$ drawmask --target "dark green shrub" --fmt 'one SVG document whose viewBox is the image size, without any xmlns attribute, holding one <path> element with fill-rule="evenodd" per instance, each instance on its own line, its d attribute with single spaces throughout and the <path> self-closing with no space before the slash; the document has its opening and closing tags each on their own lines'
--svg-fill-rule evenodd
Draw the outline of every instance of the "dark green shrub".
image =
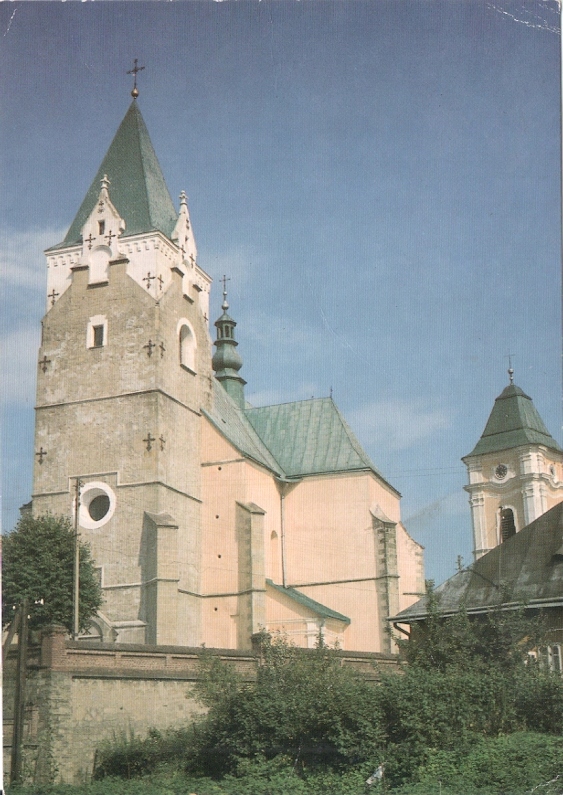
<svg viewBox="0 0 563 795">
<path fill-rule="evenodd" d="M 492 738 L 483 738 L 464 754 L 457 751 L 437 751 L 429 753 L 425 765 L 417 772 L 421 782 L 440 781 L 451 786 L 460 786 L 461 781 L 472 788 L 487 787 L 496 793 L 510 794 L 524 792 L 554 779 L 563 772 L 563 738 L 527 732 L 518 732 L 509 735 Z"/>
<path fill-rule="evenodd" d="M 145 739 L 132 734 L 126 735 L 125 733 L 103 744 L 96 754 L 94 769 L 94 779 L 98 780 L 108 777 L 119 777 L 127 779 L 138 777 L 152 772 L 161 764 L 168 762 L 176 762 L 180 764 L 185 754 L 185 750 L 190 733 L 190 729 L 173 731 L 162 733 L 152 728 Z"/>
<path fill-rule="evenodd" d="M 342 769 L 372 759 L 384 740 L 376 688 L 342 665 L 339 656 L 324 646 L 308 651 L 294 648 L 281 639 L 265 640 L 263 647 L 263 660 L 253 684 L 231 679 L 222 689 L 216 685 L 225 683 L 225 671 L 215 662 L 211 667 L 204 658 L 202 665 L 203 677 L 199 690 L 209 707 L 209 714 L 195 729 L 195 743 L 188 752 L 188 769 L 215 776 L 237 773 L 242 760 L 270 760 L 278 756 L 287 757 L 292 768 L 298 771 L 314 768 Z"/>
</svg>

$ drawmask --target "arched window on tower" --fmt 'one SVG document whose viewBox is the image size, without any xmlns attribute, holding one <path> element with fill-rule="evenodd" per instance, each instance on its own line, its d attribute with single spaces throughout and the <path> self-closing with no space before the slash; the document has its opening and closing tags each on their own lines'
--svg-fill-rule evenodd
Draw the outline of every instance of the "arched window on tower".
<svg viewBox="0 0 563 795">
<path fill-rule="evenodd" d="M 509 508 L 501 508 L 499 509 L 500 519 L 500 534 L 501 542 L 504 542 L 515 534 L 516 530 L 513 511 Z"/>
<path fill-rule="evenodd" d="M 195 374 L 196 366 L 196 341 L 195 336 L 190 324 L 186 320 L 182 320 L 179 324 L 178 332 L 179 340 L 179 350 L 180 364 L 191 372 Z"/>
</svg>

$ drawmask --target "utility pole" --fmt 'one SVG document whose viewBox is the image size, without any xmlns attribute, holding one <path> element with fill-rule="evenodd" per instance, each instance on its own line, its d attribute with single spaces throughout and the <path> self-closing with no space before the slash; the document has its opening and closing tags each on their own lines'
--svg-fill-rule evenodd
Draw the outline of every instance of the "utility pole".
<svg viewBox="0 0 563 795">
<path fill-rule="evenodd" d="M 79 576 L 80 556 L 79 533 L 80 492 L 82 485 L 83 485 L 79 478 L 76 478 L 75 488 L 74 523 L 74 540 L 75 544 L 74 567 L 74 587 L 73 600 L 74 604 L 73 615 L 73 639 L 77 641 L 79 633 L 79 597 L 80 581 Z"/>
<path fill-rule="evenodd" d="M 25 693 L 27 669 L 28 635 L 28 621 L 29 601 L 27 596 L 20 605 L 18 635 L 18 655 L 14 707 L 14 718 L 11 757 L 10 784 L 16 784 L 21 783 L 22 773 L 23 737 L 25 710 Z"/>
<path fill-rule="evenodd" d="M 2 752 L 0 754 L 0 795 L 3 795 L 4 789 L 4 774 L 3 755 L 4 739 L 3 716 L 3 688 L 4 656 L 4 648 L 2 651 L 2 656 L 0 659 L 0 747 Z M 2 562 L 1 558 L 2 540 L 0 535 L 0 618 L 2 615 Z"/>
</svg>

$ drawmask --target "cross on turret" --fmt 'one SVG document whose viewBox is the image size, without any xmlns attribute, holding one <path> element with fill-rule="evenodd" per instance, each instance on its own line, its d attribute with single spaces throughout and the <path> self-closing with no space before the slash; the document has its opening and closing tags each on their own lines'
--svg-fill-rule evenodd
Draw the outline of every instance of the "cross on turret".
<svg viewBox="0 0 563 795">
<path fill-rule="evenodd" d="M 52 292 L 47 297 L 51 299 L 51 306 L 53 306 L 56 300 L 56 299 L 60 294 L 53 288 Z"/>
<path fill-rule="evenodd" d="M 228 308 L 227 296 L 227 288 L 226 283 L 231 280 L 229 276 L 227 278 L 225 274 L 220 281 L 223 283 L 223 299 L 222 308 L 225 312 L 229 307 Z"/>
</svg>

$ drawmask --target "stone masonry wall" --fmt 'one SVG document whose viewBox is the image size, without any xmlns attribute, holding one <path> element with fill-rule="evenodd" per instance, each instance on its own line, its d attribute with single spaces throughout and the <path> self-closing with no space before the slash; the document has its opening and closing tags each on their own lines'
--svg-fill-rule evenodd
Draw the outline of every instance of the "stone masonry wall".
<svg viewBox="0 0 563 795">
<path fill-rule="evenodd" d="M 24 742 L 24 770 L 26 780 L 41 783 L 60 781 L 77 784 L 87 781 L 92 774 L 96 749 L 106 740 L 132 733 L 143 737 L 151 726 L 162 729 L 184 726 L 203 710 L 189 693 L 198 677 L 198 649 L 182 647 L 111 644 L 88 645 L 67 640 L 63 628 L 55 628 L 44 636 L 41 645 L 31 648 L 28 663 Z M 4 692 L 4 750 L 5 768 L 9 776 L 13 716 L 16 649 L 9 653 L 5 671 Z M 384 655 L 339 652 L 343 663 L 351 666 L 373 680 L 378 677 L 372 663 L 394 667 L 397 658 Z M 259 657 L 256 653 L 231 650 L 211 650 L 250 680 L 254 677 Z"/>
</svg>

